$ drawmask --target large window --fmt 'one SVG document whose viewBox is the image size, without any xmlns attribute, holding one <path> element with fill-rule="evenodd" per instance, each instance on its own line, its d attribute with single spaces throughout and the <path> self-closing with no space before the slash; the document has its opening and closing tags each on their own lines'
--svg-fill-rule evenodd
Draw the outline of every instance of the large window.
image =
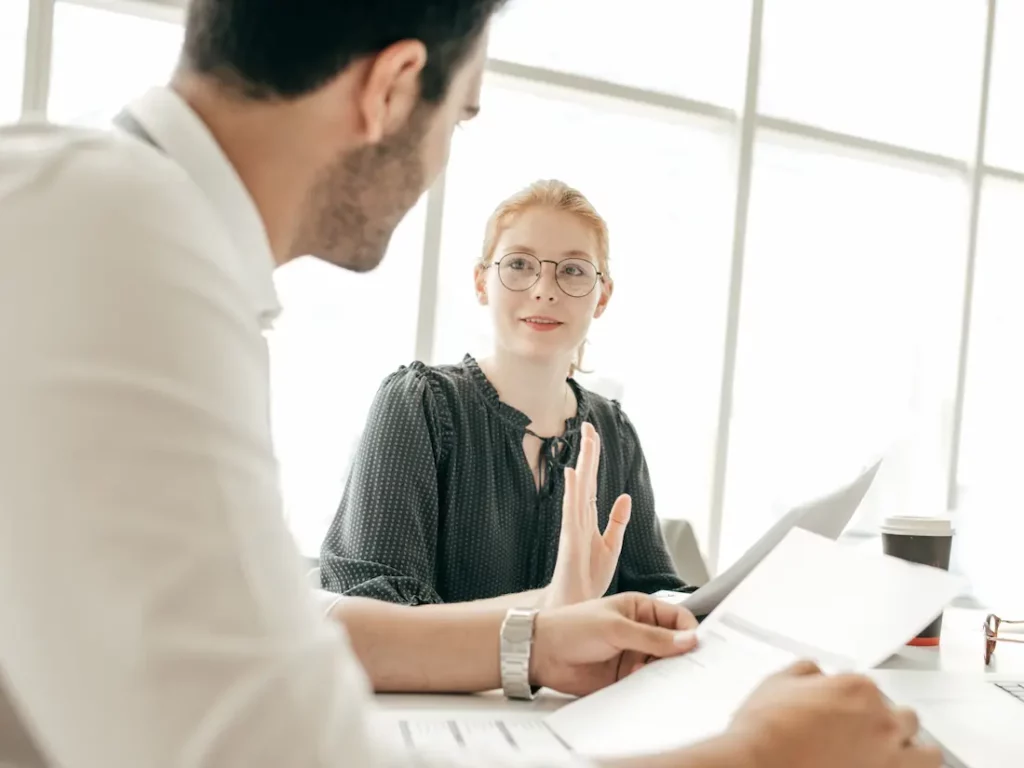
<svg viewBox="0 0 1024 768">
<path fill-rule="evenodd" d="M 559 178 L 580 189 L 609 222 L 615 292 L 607 314 L 594 322 L 585 366 L 610 385 L 638 430 L 649 460 L 661 515 L 689 518 L 702 532 L 706 525 L 725 302 L 733 190 L 729 132 L 723 128 L 657 114 L 626 114 L 615 103 L 582 104 L 559 92 L 533 93 L 501 84 L 487 85 L 481 116 L 457 136 L 447 178 L 438 309 L 436 361 L 455 362 L 467 351 L 485 355 L 489 350 L 489 327 L 488 312 L 477 304 L 472 287 L 472 267 L 479 255 L 486 218 L 501 200 L 538 178 Z"/>
<path fill-rule="evenodd" d="M 104 126 L 131 99 L 145 92 L 150 86 L 166 84 L 176 64 L 183 36 L 181 24 L 78 5 L 67 0 L 61 0 L 55 4 L 54 16 L 52 76 L 48 114 L 54 122 Z"/>
<path fill-rule="evenodd" d="M 23 81 L 28 14 L 28 0 L 4 0 L 0 5 L 0 124 L 8 123 L 17 121 L 21 113 L 22 103 Z"/>
<path fill-rule="evenodd" d="M 967 213 L 965 188 L 960 179 L 784 141 L 768 135 L 756 147 L 747 246 L 722 550 L 724 562 L 741 553 L 785 505 L 836 488 L 876 457 L 950 410 L 955 386 L 957 305 L 961 294 Z M 945 463 L 935 454 L 929 487 L 941 492 Z"/>
</svg>

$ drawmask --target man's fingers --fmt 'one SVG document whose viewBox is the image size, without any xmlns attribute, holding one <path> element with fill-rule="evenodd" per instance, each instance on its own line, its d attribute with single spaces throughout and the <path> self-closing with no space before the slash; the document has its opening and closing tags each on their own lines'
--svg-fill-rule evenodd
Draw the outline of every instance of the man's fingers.
<svg viewBox="0 0 1024 768">
<path fill-rule="evenodd" d="M 606 545 L 615 555 L 617 560 L 622 548 L 625 531 L 631 516 L 631 499 L 629 495 L 623 494 L 616 501 L 611 511 L 603 537 Z"/>
<path fill-rule="evenodd" d="M 648 598 L 651 607 L 653 623 L 661 627 L 677 630 L 695 630 L 699 624 L 695 616 L 684 606 L 671 604 L 655 598 Z"/>
<path fill-rule="evenodd" d="M 695 648 L 697 644 L 696 634 L 691 630 L 681 631 L 639 623 L 625 618 L 621 621 L 614 624 L 612 641 L 615 646 L 624 651 L 634 651 L 659 658 L 664 658 L 679 655 Z"/>
<path fill-rule="evenodd" d="M 641 670 L 647 663 L 643 660 L 639 660 L 630 667 L 626 672 L 626 676 L 633 674 Z"/>
<path fill-rule="evenodd" d="M 904 752 L 902 760 L 899 764 L 900 768 L 941 768 L 945 763 L 941 750 L 936 747 L 917 745 L 916 740 L 920 731 L 920 719 L 914 710 L 903 707 L 898 707 L 893 710 L 898 726 L 898 732 L 897 737 L 901 745 L 908 745 Z"/>
<path fill-rule="evenodd" d="M 920 728 L 920 724 L 918 716 L 914 710 L 902 707 L 894 709 L 894 712 L 898 726 L 898 737 L 901 744 L 912 742 L 918 734 Z"/>
<path fill-rule="evenodd" d="M 642 669 L 647 665 L 649 657 L 643 654 L 635 653 L 628 653 L 620 666 L 620 678 L 629 676 Z"/>
<path fill-rule="evenodd" d="M 929 746 L 927 747 L 913 747 L 905 751 L 903 758 L 899 764 L 899 768 L 941 768 L 945 764 L 943 754 L 938 748 Z"/>
<path fill-rule="evenodd" d="M 678 630 L 695 630 L 699 626 L 699 622 L 692 612 L 683 606 L 676 606 L 657 600 L 657 604 L 656 611 L 658 615 L 658 624 Z"/>
<path fill-rule="evenodd" d="M 810 676 L 823 674 L 820 668 L 815 662 L 808 660 L 800 660 L 791 665 L 778 674 L 784 676 Z"/>
<path fill-rule="evenodd" d="M 612 599 L 620 601 L 619 609 L 625 615 L 632 615 L 635 621 L 672 630 L 695 630 L 699 624 L 694 615 L 686 607 L 679 605 L 675 605 L 641 593 L 621 593 Z"/>
</svg>

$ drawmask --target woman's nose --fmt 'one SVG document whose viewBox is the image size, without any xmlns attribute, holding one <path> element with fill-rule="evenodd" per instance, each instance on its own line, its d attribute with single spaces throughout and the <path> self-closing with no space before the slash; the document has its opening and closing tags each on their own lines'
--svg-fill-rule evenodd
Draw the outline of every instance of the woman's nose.
<svg viewBox="0 0 1024 768">
<path fill-rule="evenodd" d="M 540 301 L 546 300 L 552 302 L 556 300 L 559 289 L 557 285 L 556 274 L 556 265 L 548 263 L 542 263 L 540 276 L 534 287 L 534 296 L 535 300 Z"/>
</svg>

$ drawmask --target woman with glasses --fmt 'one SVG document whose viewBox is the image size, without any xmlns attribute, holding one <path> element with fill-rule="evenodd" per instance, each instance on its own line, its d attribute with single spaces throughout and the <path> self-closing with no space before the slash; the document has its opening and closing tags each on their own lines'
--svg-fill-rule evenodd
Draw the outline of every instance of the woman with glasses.
<svg viewBox="0 0 1024 768">
<path fill-rule="evenodd" d="M 467 355 L 460 364 L 433 367 L 417 362 L 390 375 L 379 389 L 353 462 L 341 504 L 321 551 L 321 581 L 325 590 L 412 605 L 487 600 L 506 608 L 564 604 L 624 591 L 686 590 L 674 569 L 659 528 L 647 466 L 636 431 L 618 404 L 583 388 L 575 381 L 590 323 L 603 315 L 613 294 L 606 224 L 582 194 L 558 181 L 539 181 L 502 202 L 488 220 L 481 258 L 474 269 L 478 303 L 489 308 L 494 328 L 494 349 L 479 361 Z"/>
</svg>

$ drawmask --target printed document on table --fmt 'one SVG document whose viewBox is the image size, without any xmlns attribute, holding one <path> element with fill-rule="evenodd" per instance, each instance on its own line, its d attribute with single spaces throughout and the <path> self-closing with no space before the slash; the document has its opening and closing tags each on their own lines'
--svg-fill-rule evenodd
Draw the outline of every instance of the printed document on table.
<svg viewBox="0 0 1024 768">
<path fill-rule="evenodd" d="M 766 676 L 801 658 L 813 659 L 827 672 L 868 670 L 888 658 L 929 623 L 961 592 L 961 581 L 947 572 L 846 546 L 796 527 L 751 572 L 698 627 L 699 648 L 681 657 L 658 661 L 608 688 L 567 705 L 547 718 L 548 727 L 577 752 L 593 756 L 631 755 L 676 748 L 722 732 L 741 703 Z"/>
</svg>

